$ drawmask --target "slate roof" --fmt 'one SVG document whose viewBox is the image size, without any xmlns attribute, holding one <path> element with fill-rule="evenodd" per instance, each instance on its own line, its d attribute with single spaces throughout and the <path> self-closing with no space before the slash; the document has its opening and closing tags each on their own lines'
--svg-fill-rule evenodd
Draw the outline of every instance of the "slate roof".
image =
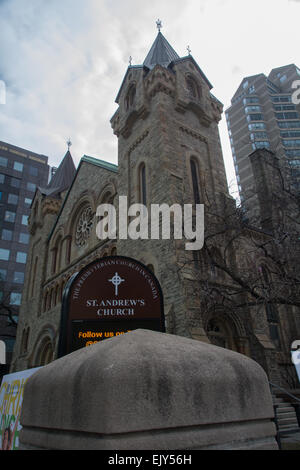
<svg viewBox="0 0 300 470">
<path fill-rule="evenodd" d="M 167 67 L 171 62 L 180 58 L 173 48 L 165 38 L 161 32 L 159 32 L 145 60 L 142 64 L 150 69 L 154 68 L 154 66 L 158 64 Z"/>
<path fill-rule="evenodd" d="M 66 190 L 70 187 L 73 181 L 76 171 L 76 169 L 70 151 L 68 151 L 65 156 L 48 185 L 44 188 L 42 187 L 38 187 L 41 193 L 47 196 L 56 197 L 61 193 Z"/>
</svg>

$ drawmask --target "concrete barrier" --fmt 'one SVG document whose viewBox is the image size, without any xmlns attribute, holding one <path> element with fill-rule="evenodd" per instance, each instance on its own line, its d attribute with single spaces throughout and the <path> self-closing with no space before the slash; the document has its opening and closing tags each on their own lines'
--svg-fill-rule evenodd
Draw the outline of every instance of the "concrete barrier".
<svg viewBox="0 0 300 470">
<path fill-rule="evenodd" d="M 277 449 L 271 396 L 266 375 L 256 362 L 240 354 L 201 342 L 177 336 L 145 330 L 136 330 L 126 334 L 100 342 L 87 348 L 81 349 L 42 368 L 29 379 L 25 388 L 21 418 L 22 429 L 20 435 L 21 449 L 92 449 L 113 450 L 240 449 Z"/>
</svg>

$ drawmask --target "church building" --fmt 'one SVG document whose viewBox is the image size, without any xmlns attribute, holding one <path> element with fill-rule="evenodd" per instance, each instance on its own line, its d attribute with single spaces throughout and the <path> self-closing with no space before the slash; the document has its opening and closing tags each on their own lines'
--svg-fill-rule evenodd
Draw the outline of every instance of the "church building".
<svg viewBox="0 0 300 470">
<path fill-rule="evenodd" d="M 280 376 L 280 361 L 289 361 L 289 334 L 281 336 L 281 351 L 272 339 L 266 314 L 253 313 L 246 307 L 241 315 L 227 308 L 206 308 L 198 292 L 199 277 L 217 285 L 227 282 L 225 277 L 212 270 L 204 269 L 201 263 L 201 253 L 185 250 L 185 240 L 172 239 L 168 240 L 100 240 L 96 235 L 97 207 L 102 203 L 113 203 L 117 209 L 119 196 L 127 196 L 128 204 L 141 203 L 148 207 L 152 204 L 204 204 L 211 214 L 222 214 L 236 204 L 228 190 L 218 127 L 224 105 L 211 93 L 212 85 L 192 56 L 179 57 L 160 31 L 142 65 L 129 65 L 116 98 L 118 108 L 110 122 L 118 142 L 118 166 L 90 156 L 83 156 L 76 171 L 69 149 L 47 187 L 38 187 L 33 200 L 29 222 L 30 244 L 24 289 L 11 372 L 44 365 L 57 359 L 62 297 L 66 284 L 72 275 L 96 259 L 116 254 L 133 258 L 143 263 L 155 274 L 162 288 L 167 333 L 184 336 L 228 348 L 249 356 L 261 364 L 271 379 L 279 384 L 284 382 Z M 300 335 L 299 315 L 291 315 L 282 328 Z M 232 263 L 239 263 L 239 257 L 232 253 Z"/>
</svg>

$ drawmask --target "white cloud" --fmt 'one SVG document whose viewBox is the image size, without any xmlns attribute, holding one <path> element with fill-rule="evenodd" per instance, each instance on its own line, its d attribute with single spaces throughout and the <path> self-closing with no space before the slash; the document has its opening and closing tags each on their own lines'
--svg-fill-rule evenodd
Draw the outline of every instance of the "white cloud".
<svg viewBox="0 0 300 470">
<path fill-rule="evenodd" d="M 117 108 L 114 101 L 127 68 L 129 55 L 133 56 L 133 64 L 142 63 L 156 36 L 155 20 L 159 17 L 163 22 L 163 33 L 180 56 L 186 55 L 186 45 L 190 45 L 193 56 L 214 86 L 213 93 L 228 107 L 232 96 L 244 76 L 261 72 L 268 73 L 274 67 L 297 61 L 298 53 L 298 32 L 299 2 L 284 0 L 276 0 L 276 7 L 267 0 L 253 0 L 247 6 L 239 0 L 153 0 L 149 2 L 145 0 L 54 0 L 46 2 L 41 0 L 0 0 L 0 79 L 5 80 L 7 87 L 7 104 L 0 106 L 0 139 L 49 156 L 51 165 L 57 165 L 66 150 L 66 141 L 70 136 L 73 143 L 72 152 L 77 164 L 83 153 L 114 162 L 117 162 L 117 138 L 113 135 L 109 120 Z M 219 125 L 229 181 L 233 176 L 233 167 L 225 120 Z"/>
</svg>

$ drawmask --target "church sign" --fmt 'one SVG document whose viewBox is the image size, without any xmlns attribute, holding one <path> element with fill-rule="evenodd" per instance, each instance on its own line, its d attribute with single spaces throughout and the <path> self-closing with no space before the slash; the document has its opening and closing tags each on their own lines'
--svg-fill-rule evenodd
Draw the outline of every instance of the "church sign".
<svg viewBox="0 0 300 470">
<path fill-rule="evenodd" d="M 105 339 L 120 335 L 139 328 L 165 332 L 165 325 L 163 307 L 163 295 L 158 281 L 152 272 L 145 266 L 136 260 L 121 256 L 111 256 L 94 261 L 70 279 L 66 287 L 63 299 L 58 357 L 63 356 L 83 347 L 88 346 Z"/>
</svg>

